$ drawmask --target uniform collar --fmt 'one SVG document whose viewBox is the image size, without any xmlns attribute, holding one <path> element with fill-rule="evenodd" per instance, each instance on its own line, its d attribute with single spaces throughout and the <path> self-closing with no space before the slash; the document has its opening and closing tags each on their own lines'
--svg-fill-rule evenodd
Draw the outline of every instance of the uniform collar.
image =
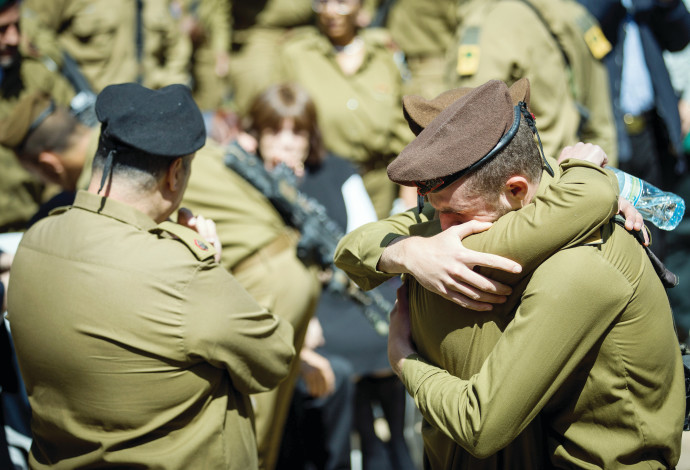
<svg viewBox="0 0 690 470">
<path fill-rule="evenodd" d="M 136 227 L 144 231 L 150 231 L 157 227 L 157 223 L 147 215 L 140 211 L 124 203 L 83 190 L 78 190 L 73 207 L 105 216 Z"/>
</svg>

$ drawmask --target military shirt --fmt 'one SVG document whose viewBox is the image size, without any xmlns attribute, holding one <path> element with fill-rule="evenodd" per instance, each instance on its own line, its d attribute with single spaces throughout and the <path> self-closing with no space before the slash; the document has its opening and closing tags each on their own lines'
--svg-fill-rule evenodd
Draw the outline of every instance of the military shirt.
<svg viewBox="0 0 690 470">
<path fill-rule="evenodd" d="M 0 232 L 16 230 L 23 230 L 26 224 L 35 213 L 43 199 L 44 186 L 22 168 L 13 152 L 9 148 L 0 147 Z M 22 54 L 19 60 L 12 66 L 3 70 L 2 82 L 0 84 L 0 118 L 7 117 L 21 96 L 25 93 L 42 90 L 52 95 L 56 103 L 67 107 L 74 94 L 73 87 L 58 73 L 48 69 L 41 59 Z"/>
<path fill-rule="evenodd" d="M 137 0 L 123 0 L 115 2 L 107 0 L 26 0 L 22 6 L 22 14 L 33 17 L 56 36 L 61 47 L 74 58 L 83 74 L 97 93 L 109 84 L 137 81 L 141 78 L 148 87 L 159 87 L 173 83 L 188 83 L 187 69 L 191 48 L 170 15 L 169 2 L 161 0 L 143 2 L 141 44 L 137 44 Z M 143 57 L 139 61 L 139 48 Z"/>
<path fill-rule="evenodd" d="M 287 230 L 284 221 L 271 203 L 250 183 L 226 166 L 224 162 L 225 152 L 220 146 L 209 141 L 196 155 L 192 165 L 192 173 L 182 202 L 182 206 L 213 220 L 216 224 L 219 240 L 223 246 L 221 264 L 230 271 L 236 264 L 268 244 Z"/>
<path fill-rule="evenodd" d="M 393 59 L 392 51 L 385 45 L 384 36 L 380 31 L 368 30 L 360 32 L 366 48 L 366 55 L 360 68 L 352 75 L 345 75 L 338 66 L 331 42 L 315 28 L 305 28 L 285 44 L 281 55 L 284 73 L 280 76 L 298 83 L 309 92 L 317 109 L 319 125 L 326 147 L 332 152 L 355 163 L 359 168 L 370 196 L 379 216 L 387 215 L 390 207 L 383 211 L 377 191 L 382 187 L 393 188 L 390 192 L 395 193 L 395 187 L 385 176 L 385 168 L 413 138 L 402 112 L 402 80 L 400 72 Z M 375 170 L 382 177 L 371 181 L 367 174 Z"/>
<path fill-rule="evenodd" d="M 414 0 L 400 0 L 395 2 L 391 8 L 387 25 L 392 37 L 407 57 L 413 57 L 425 55 L 443 55 L 452 41 L 457 24 L 456 15 L 457 2 L 453 0 L 434 0 L 421 2 Z"/>
<path fill-rule="evenodd" d="M 249 393 L 269 390 L 284 378 L 294 354 L 291 327 L 259 306 L 222 267 L 213 261 L 213 251 L 197 233 L 171 222 L 159 225 L 138 210 L 117 201 L 80 190 L 71 209 L 41 220 L 24 235 L 13 264 L 9 315 L 18 358 L 33 413 L 31 468 L 60 468 L 93 467 L 106 462 L 118 467 L 248 469 L 258 466 Z"/>
<path fill-rule="evenodd" d="M 513 293 L 505 304 L 496 304 L 491 312 L 476 312 L 462 309 L 457 305 L 436 295 L 420 295 L 421 287 L 410 277 L 410 292 L 414 294 L 415 307 L 412 326 L 416 344 L 421 354 L 460 377 L 468 378 L 479 369 L 506 327 L 532 270 L 552 253 L 562 247 L 586 240 L 617 211 L 617 184 L 615 178 L 589 163 L 571 159 L 562 165 L 563 172 L 552 162 L 557 178 L 554 182 L 545 171 L 534 200 L 523 209 L 509 213 L 499 219 L 490 230 L 463 239 L 463 245 L 472 250 L 492 252 L 515 260 L 524 267 L 520 275 L 482 268 L 481 272 L 513 286 Z M 336 250 L 336 264 L 347 272 L 354 281 L 368 290 L 393 275 L 376 271 L 376 265 L 387 242 L 400 235 L 430 236 L 440 232 L 440 223 L 435 219 L 414 225 L 416 220 L 433 218 L 434 210 L 427 203 L 424 213 L 417 219 L 413 210 L 358 229 L 345 236 Z M 426 468 L 542 468 L 545 464 L 544 441 L 537 421 L 519 436 L 515 435 L 515 441 L 495 455 L 476 458 L 458 446 L 440 427 L 430 426 L 427 421 L 423 428 Z M 434 325 L 425 326 L 421 312 L 436 312 Z"/>
<path fill-rule="evenodd" d="M 571 0 L 471 0 L 459 6 L 458 15 L 461 20 L 456 36 L 457 44 L 449 50 L 448 77 L 450 86 L 478 86 L 491 79 L 500 79 L 509 85 L 526 76 L 531 82 L 530 108 L 536 117 L 536 123 L 547 155 L 556 158 L 563 147 L 582 140 L 600 145 L 607 154 L 611 165 L 617 162 L 616 136 L 609 93 L 608 76 L 599 56 L 606 53 L 605 46 L 594 46 L 589 35 L 598 29 L 596 22 L 582 6 Z M 585 107 L 590 118 L 583 122 L 578 102 Z M 570 63 L 568 67 L 564 58 L 564 51 Z M 599 38 L 603 42 L 607 42 L 602 33 Z"/>
<path fill-rule="evenodd" d="M 436 346 L 447 358 L 454 350 L 454 357 L 439 364 L 414 356 L 404 361 L 402 379 L 425 418 L 437 429 L 478 458 L 491 456 L 511 443 L 533 420 L 544 427 L 550 464 L 553 468 L 630 468 L 659 469 L 674 468 L 679 458 L 685 406 L 683 367 L 665 291 L 642 246 L 623 228 L 611 222 L 602 230 L 604 242 L 580 245 L 559 251 L 536 268 L 520 299 L 520 305 L 485 361 L 472 377 L 461 377 L 442 369 L 452 369 L 473 358 L 462 353 L 466 346 L 455 330 Z M 436 335 L 450 332 L 444 319 L 462 314 L 457 311 L 417 310 L 426 306 L 417 299 L 428 297 L 417 287 L 410 294 L 413 335 L 417 341 L 419 331 Z"/>
</svg>

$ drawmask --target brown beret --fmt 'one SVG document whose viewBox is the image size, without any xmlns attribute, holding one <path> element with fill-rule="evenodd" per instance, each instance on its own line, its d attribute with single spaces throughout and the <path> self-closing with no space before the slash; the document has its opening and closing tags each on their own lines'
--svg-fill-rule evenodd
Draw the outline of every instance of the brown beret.
<svg viewBox="0 0 690 470">
<path fill-rule="evenodd" d="M 10 148 L 16 151 L 21 147 L 28 137 L 48 116 L 54 112 L 55 106 L 50 95 L 44 92 L 38 91 L 37 92 L 27 93 L 22 96 L 12 108 L 11 113 L 4 119 L 0 123 L 0 145 Z"/>
<path fill-rule="evenodd" d="M 402 185 L 413 186 L 420 182 L 431 182 L 461 172 L 479 161 L 495 148 L 501 139 L 513 126 L 516 121 L 515 101 L 522 97 L 529 96 L 529 84 L 526 80 L 519 83 L 512 95 L 504 81 L 492 80 L 479 87 L 470 90 L 451 103 L 437 115 L 403 151 L 388 167 L 388 175 L 391 180 Z"/>
<path fill-rule="evenodd" d="M 460 98 L 475 89 L 471 87 L 462 87 L 445 91 L 433 99 L 429 100 L 417 95 L 407 95 L 403 97 L 403 112 L 410 128 L 415 135 L 419 135 L 422 130 L 429 125 L 438 114 Z M 520 101 L 525 102 L 529 107 L 530 101 L 530 86 L 528 78 L 522 78 L 517 81 L 509 88 L 509 92 L 513 100 L 513 104 L 517 105 Z"/>
</svg>

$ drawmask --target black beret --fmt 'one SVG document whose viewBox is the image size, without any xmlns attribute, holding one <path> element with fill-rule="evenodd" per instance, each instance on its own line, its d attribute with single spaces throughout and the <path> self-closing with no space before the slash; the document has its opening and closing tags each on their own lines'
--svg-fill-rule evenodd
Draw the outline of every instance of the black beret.
<svg viewBox="0 0 690 470">
<path fill-rule="evenodd" d="M 155 91 L 134 83 L 110 85 L 103 89 L 96 99 L 96 114 L 102 124 L 101 131 L 102 140 L 154 155 L 174 158 L 194 153 L 205 144 L 206 134 L 203 118 L 198 107 L 192 98 L 190 90 L 184 85 L 170 85 Z"/>
<path fill-rule="evenodd" d="M 404 185 L 414 186 L 417 182 L 431 181 L 457 173 L 471 166 L 489 153 L 514 123 L 514 99 L 505 83 L 497 80 L 492 80 L 479 87 L 459 93 L 460 97 L 449 103 L 444 103 L 446 107 L 436 114 L 430 122 L 423 122 L 424 129 L 417 136 L 388 167 L 388 176 L 394 182 Z"/>
</svg>

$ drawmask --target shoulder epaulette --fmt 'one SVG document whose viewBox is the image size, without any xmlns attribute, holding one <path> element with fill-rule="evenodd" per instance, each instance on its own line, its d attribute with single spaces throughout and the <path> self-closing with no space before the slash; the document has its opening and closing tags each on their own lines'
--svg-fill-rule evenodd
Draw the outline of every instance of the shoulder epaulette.
<svg viewBox="0 0 690 470">
<path fill-rule="evenodd" d="M 195 256 L 198 260 L 203 261 L 208 259 L 212 259 L 215 255 L 216 251 L 214 247 L 202 238 L 200 234 L 189 228 L 173 222 L 165 221 L 160 224 L 150 231 L 153 233 L 166 233 L 173 236 L 171 237 L 177 240 L 184 244 Z"/>
<path fill-rule="evenodd" d="M 480 34 L 480 28 L 477 26 L 470 26 L 463 32 L 458 49 L 458 53 L 456 71 L 459 76 L 471 76 L 475 74 L 479 68 L 480 54 L 480 48 L 479 44 Z"/>
</svg>

